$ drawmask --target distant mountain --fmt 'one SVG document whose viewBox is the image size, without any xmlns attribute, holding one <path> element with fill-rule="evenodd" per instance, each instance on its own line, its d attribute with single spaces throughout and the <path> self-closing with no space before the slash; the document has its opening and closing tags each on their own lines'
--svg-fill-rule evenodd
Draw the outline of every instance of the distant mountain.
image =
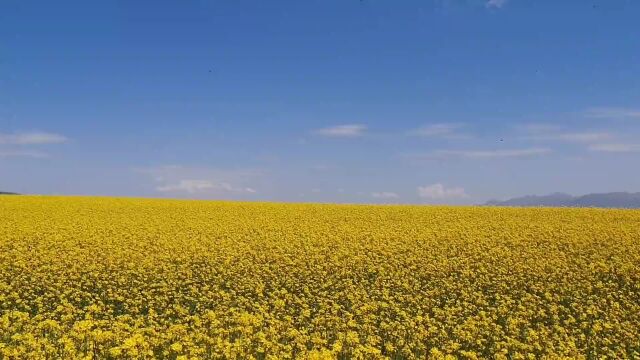
<svg viewBox="0 0 640 360">
<path fill-rule="evenodd" d="M 527 196 L 509 199 L 504 201 L 492 200 L 486 203 L 485 205 L 503 206 L 567 206 L 567 203 L 569 203 L 575 199 L 573 196 L 567 194 L 561 193 L 553 193 L 553 194 L 542 196 L 531 195 Z"/>
<path fill-rule="evenodd" d="M 18 195 L 17 193 L 7 192 L 1 192 L 0 190 L 0 195 Z"/>
<path fill-rule="evenodd" d="M 484 204 L 490 206 L 536 206 L 559 207 L 590 207 L 613 208 L 640 208 L 640 193 L 616 192 L 611 193 L 591 194 L 580 196 L 573 196 L 562 193 L 555 193 L 544 196 L 537 196 L 533 195 L 509 199 L 504 201 L 492 200 Z"/>
</svg>

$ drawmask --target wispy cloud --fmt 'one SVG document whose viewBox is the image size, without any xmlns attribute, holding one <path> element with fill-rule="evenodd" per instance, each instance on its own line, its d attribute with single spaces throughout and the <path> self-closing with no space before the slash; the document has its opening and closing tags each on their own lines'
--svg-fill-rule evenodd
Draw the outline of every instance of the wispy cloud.
<svg viewBox="0 0 640 360">
<path fill-rule="evenodd" d="M 557 132 L 562 130 L 562 127 L 554 124 L 544 123 L 530 123 L 524 124 L 515 125 L 515 128 L 520 131 L 531 134 L 540 134 Z"/>
<path fill-rule="evenodd" d="M 359 124 L 346 124 L 344 125 L 340 125 L 319 129 L 314 132 L 320 135 L 330 137 L 356 137 L 364 135 L 367 128 L 365 125 Z"/>
<path fill-rule="evenodd" d="M 508 0 L 488 0 L 487 2 L 486 0 L 485 6 L 488 8 L 501 8 L 506 5 L 507 1 Z"/>
<path fill-rule="evenodd" d="M 601 144 L 594 144 L 589 146 L 589 150 L 600 152 L 623 153 L 636 152 L 640 152 L 640 144 L 616 143 L 605 143 Z"/>
<path fill-rule="evenodd" d="M 458 123 L 437 123 L 435 124 L 429 124 L 421 127 L 410 132 L 410 134 L 423 137 L 439 137 L 452 139 L 453 138 L 467 138 L 471 137 L 467 134 L 460 133 L 459 130 L 464 127 L 464 124 Z"/>
<path fill-rule="evenodd" d="M 640 109 L 625 108 L 613 107 L 594 107 L 586 110 L 585 115 L 592 118 L 613 119 L 640 119 Z"/>
<path fill-rule="evenodd" d="M 225 182 L 215 182 L 208 180 L 181 180 L 175 184 L 169 184 L 155 187 L 158 192 L 185 192 L 191 194 L 199 193 L 218 190 L 219 191 L 234 193 L 256 193 L 254 189 L 247 187 L 243 188 L 239 187 L 235 187 Z"/>
<path fill-rule="evenodd" d="M 416 156 L 417 158 L 428 159 L 459 158 L 472 159 L 486 159 L 503 158 L 528 157 L 548 154 L 552 151 L 547 148 L 526 148 L 522 149 L 507 149 L 485 150 L 437 150 L 433 152 Z"/>
<path fill-rule="evenodd" d="M 529 138 L 533 140 L 544 140 L 564 142 L 589 143 L 603 141 L 613 138 L 612 134 L 605 132 L 566 132 L 568 133 L 543 134 L 531 135 Z"/>
<path fill-rule="evenodd" d="M 0 144 L 19 145 L 29 145 L 52 144 L 64 143 L 68 140 L 66 137 L 58 134 L 41 132 L 30 132 L 28 133 L 0 134 Z"/>
<path fill-rule="evenodd" d="M 256 189 L 248 183 L 255 181 L 262 174 L 254 170 L 230 170 L 201 167 L 197 167 L 174 165 L 166 165 L 156 167 L 133 169 L 137 172 L 151 177 L 155 184 L 154 188 L 157 192 L 177 194 L 211 196 L 211 197 L 237 195 L 245 195 L 257 193 Z"/>
<path fill-rule="evenodd" d="M 166 192 L 185 191 L 189 193 L 196 193 L 205 190 L 212 189 L 215 185 L 211 181 L 203 180 L 181 180 L 176 184 L 157 186 L 156 189 L 161 192 Z"/>
<path fill-rule="evenodd" d="M 0 158 L 20 157 L 33 158 L 48 158 L 49 156 L 48 154 L 40 151 L 24 150 L 0 150 Z"/>
<path fill-rule="evenodd" d="M 460 187 L 447 187 L 440 183 L 430 185 L 422 186 L 417 187 L 418 196 L 424 199 L 432 199 L 439 200 L 446 199 L 467 198 L 468 196 L 466 193 L 464 188 Z"/>
<path fill-rule="evenodd" d="M 395 199 L 399 197 L 397 193 L 393 192 L 374 192 L 370 194 L 373 198 L 380 199 Z"/>
<path fill-rule="evenodd" d="M 551 124 L 529 124 L 516 127 L 527 135 L 522 136 L 522 138 L 527 140 L 542 141 L 551 141 L 571 143 L 589 143 L 605 141 L 614 137 L 611 133 L 602 131 L 568 131 L 559 126 Z"/>
</svg>

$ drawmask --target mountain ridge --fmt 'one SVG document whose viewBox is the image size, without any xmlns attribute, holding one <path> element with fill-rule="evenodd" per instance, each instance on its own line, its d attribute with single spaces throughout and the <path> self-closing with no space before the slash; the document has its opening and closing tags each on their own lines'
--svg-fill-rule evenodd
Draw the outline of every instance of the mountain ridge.
<svg viewBox="0 0 640 360">
<path fill-rule="evenodd" d="M 636 193 L 624 192 L 611 192 L 609 193 L 594 193 L 578 196 L 574 196 L 563 193 L 555 193 L 540 196 L 536 195 L 530 195 L 508 199 L 503 201 L 497 200 L 491 200 L 482 205 L 489 206 L 506 206 L 523 207 L 527 206 L 564 207 L 589 207 L 612 208 L 640 208 L 640 192 Z"/>
</svg>

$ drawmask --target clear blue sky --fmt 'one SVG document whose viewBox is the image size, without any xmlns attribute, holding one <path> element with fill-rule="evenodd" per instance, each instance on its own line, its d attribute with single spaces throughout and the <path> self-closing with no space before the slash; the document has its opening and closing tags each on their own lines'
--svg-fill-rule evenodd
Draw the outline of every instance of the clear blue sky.
<svg viewBox="0 0 640 360">
<path fill-rule="evenodd" d="M 93 2 L 4 0 L 0 5 L 0 190 L 48 194 L 81 194 L 292 201 L 437 203 L 463 204 L 527 194 L 640 191 L 640 1 L 545 1 L 503 0 L 393 1 L 371 0 L 304 1 L 115 1 Z"/>
</svg>

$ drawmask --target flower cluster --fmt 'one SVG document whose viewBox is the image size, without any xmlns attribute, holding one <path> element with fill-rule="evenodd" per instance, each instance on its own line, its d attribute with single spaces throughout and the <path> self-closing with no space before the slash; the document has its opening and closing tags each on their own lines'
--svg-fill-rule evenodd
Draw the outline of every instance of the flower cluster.
<svg viewBox="0 0 640 360">
<path fill-rule="evenodd" d="M 640 211 L 630 210 L 332 205 L 254 203 L 70 197 L 17 196 L 0 198 L 0 358 L 5 359 L 383 359 L 431 359 L 640 358 Z"/>
</svg>

